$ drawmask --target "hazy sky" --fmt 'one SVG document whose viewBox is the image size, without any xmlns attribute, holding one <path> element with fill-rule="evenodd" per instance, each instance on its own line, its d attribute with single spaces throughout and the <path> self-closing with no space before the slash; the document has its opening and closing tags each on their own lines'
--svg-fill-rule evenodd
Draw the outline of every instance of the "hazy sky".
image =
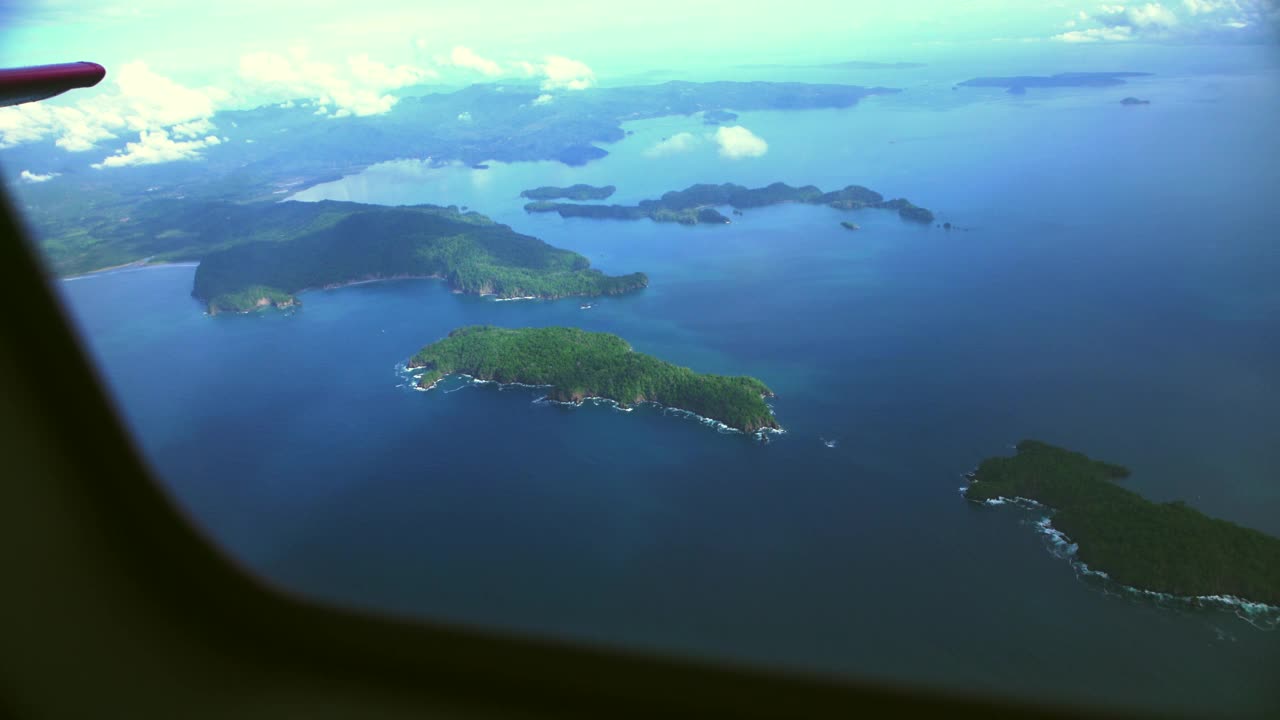
<svg viewBox="0 0 1280 720">
<path fill-rule="evenodd" d="M 901 43 L 986 38 L 1020 34 L 1050 36 L 1077 10 L 1055 3 L 934 0 L 862 4 L 845 0 L 792 1 L 783 4 L 715 0 L 652 0 L 610 3 L 597 0 L 558 0 L 551 2 L 477 0 L 455 1 L 332 2 L 300 0 L 222 0 L 173 10 L 175 3 L 142 1 L 121 6 L 59 0 L 11 1 L 6 60 L 18 52 L 41 57 L 80 48 L 112 63 L 133 59 L 132 55 L 157 53 L 170 63 L 224 63 L 246 52 L 305 44 L 318 54 L 370 51 L 373 47 L 397 62 L 425 61 L 460 44 L 497 59 L 551 53 L 594 58 L 637 55 L 679 63 L 701 54 L 731 52 L 752 55 L 767 47 L 771 52 L 802 51 L 818 46 L 855 46 L 859 52 L 879 52 Z"/>
<path fill-rule="evenodd" d="M 398 102 L 393 91 L 411 85 L 519 79 L 541 85 L 540 104 L 635 71 L 776 62 L 808 63 L 845 60 L 934 61 L 944 54 L 1018 46 L 1044 57 L 1073 48 L 1074 69 L 1095 69 L 1081 59 L 1115 57 L 1115 49 L 1163 44 L 1276 43 L 1280 0 L 1172 0 L 1129 5 L 1071 1 L 919 0 L 865 3 L 854 0 L 793 0 L 763 3 L 720 0 L 650 0 L 610 3 L 597 0 L 447 0 L 328 2 L 324 0 L 221 0 L 193 3 L 141 0 L 124 5 L 66 0 L 0 0 L 0 67 L 92 59 L 108 67 L 108 77 L 100 86 L 42 103 L 0 109 L 0 148 L 51 139 L 65 152 L 100 151 L 103 141 L 134 143 L 119 157 L 104 157 L 97 167 L 183 160 L 220 141 L 210 120 L 216 110 L 288 101 L 329 119 L 385 113 Z"/>
<path fill-rule="evenodd" d="M 75 56 L 115 65 L 140 58 L 178 75 L 213 74 L 235 66 L 243 54 L 305 46 L 313 57 L 331 60 L 365 52 L 378 61 L 432 66 L 460 45 L 497 61 L 530 60 L 550 54 L 572 57 L 602 68 L 626 69 L 628 65 L 667 66 L 735 56 L 738 62 L 795 57 L 900 59 L 914 48 L 987 41 L 1116 42 L 1183 40 L 1205 36 L 1252 38 L 1277 17 L 1277 0 L 1177 0 L 1129 5 L 1059 0 L 896 0 L 892 2 L 859 2 L 855 0 L 789 0 L 785 2 L 651 0 L 608 3 L 600 0 L 511 1 L 507 0 L 409 0 L 345 2 L 318 0 L 224 0 L 194 3 L 146 0 L 119 4 L 65 0 L 0 0 L 4 31 L 0 60 L 8 65 L 59 61 Z"/>
</svg>

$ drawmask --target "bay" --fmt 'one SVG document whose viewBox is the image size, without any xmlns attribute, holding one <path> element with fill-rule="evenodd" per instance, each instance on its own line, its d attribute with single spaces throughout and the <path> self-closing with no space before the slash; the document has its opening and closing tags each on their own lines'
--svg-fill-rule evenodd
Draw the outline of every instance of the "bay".
<svg viewBox="0 0 1280 720">
<path fill-rule="evenodd" d="M 944 68 L 922 69 L 918 86 L 843 111 L 743 112 L 737 122 L 769 143 L 762 158 L 726 159 L 709 128 L 694 117 L 635 122 L 607 158 L 577 169 L 549 163 L 434 168 L 422 159 L 398 160 L 302 193 L 296 199 L 465 205 L 557 246 L 578 250 L 607 272 L 647 271 L 650 288 L 580 309 L 580 300 L 507 302 L 456 295 L 436 281 L 398 281 L 303 293 L 300 311 L 210 318 L 190 295 L 193 268 L 160 266 L 68 280 L 60 287 L 128 421 L 173 499 L 228 554 L 276 586 L 324 601 L 402 615 L 914 685 L 1203 714 L 1267 714 L 1280 708 L 1275 681 L 1280 635 L 1225 611 L 1166 608 L 1082 581 L 1033 528 L 1043 512 L 970 506 L 958 494 L 961 472 L 1031 436 L 1132 467 L 1127 485 L 1155 500 L 1183 499 L 1207 513 L 1280 535 L 1280 289 L 1279 214 L 1280 154 L 1269 120 L 1280 114 L 1274 63 L 1252 72 L 1172 70 L 1113 89 L 1067 89 L 1014 96 L 987 89 L 954 90 Z M 414 392 L 396 365 L 455 327 L 479 322 L 510 327 L 567 325 L 618 333 L 637 349 L 704 372 L 757 375 L 779 394 L 773 405 L 788 434 L 764 445 L 649 408 L 545 407 L 534 390 L 450 385 L 452 391 Z M 904 223 L 893 213 L 785 205 L 747 211 L 729 226 L 677 226 L 526 215 L 519 191 L 536 185 L 615 184 L 623 204 L 703 181 L 763 185 L 777 180 L 832 189 L 855 183 L 929 207 L 957 231 Z M 690 152 L 654 156 L 654 145 L 681 132 L 693 136 Z M 1119 97 L 1152 97 L 1151 106 L 1121 107 Z"/>
</svg>

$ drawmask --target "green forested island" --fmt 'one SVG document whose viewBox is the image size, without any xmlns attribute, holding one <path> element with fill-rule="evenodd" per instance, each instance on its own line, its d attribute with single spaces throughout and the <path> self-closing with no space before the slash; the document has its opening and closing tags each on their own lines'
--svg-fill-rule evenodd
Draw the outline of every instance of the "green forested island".
<svg viewBox="0 0 1280 720">
<path fill-rule="evenodd" d="M 1090 459 L 1085 455 L 1033 440 L 1019 442 L 1015 457 L 995 457 L 984 460 L 973 474 L 964 496 L 973 501 L 1021 497 L 1053 507 L 1052 525 L 1078 545 L 1078 558 L 1094 569 L 1104 571 L 1117 582 L 1134 587 L 1181 596 L 1225 595 L 1280 606 L 1280 540 L 1261 532 L 1203 514 L 1180 501 L 1156 504 L 1114 482 L 1129 475 L 1128 468 Z"/>
<path fill-rule="evenodd" d="M 793 187 L 779 181 L 765 187 L 752 189 L 736 184 L 697 184 L 683 190 L 667 192 L 659 200 L 645 200 L 634 206 L 616 205 L 587 205 L 541 201 L 529 203 L 524 207 L 527 212 L 555 212 L 564 217 L 578 217 L 631 220 L 645 218 L 660 222 L 676 222 L 684 224 L 721 224 L 731 221 L 711 206 L 728 205 L 738 210 L 790 202 L 824 205 L 843 210 L 866 208 L 896 209 L 903 219 L 924 223 L 932 222 L 934 216 L 930 211 L 901 198 L 886 201 L 881 194 L 862 186 L 851 185 L 835 192 L 825 192 L 814 186 Z"/>
<path fill-rule="evenodd" d="M 567 250 L 555 248 L 534 237 L 521 234 L 478 213 L 427 205 L 390 207 L 327 201 L 318 203 L 292 203 L 237 205 L 225 203 L 207 213 L 208 225 L 187 225 L 204 228 L 204 244 L 222 248 L 204 254 L 195 274 L 193 295 L 205 301 L 211 314 L 226 311 L 240 312 L 268 306 L 294 305 L 294 292 L 360 281 L 408 277 L 443 278 L 455 291 L 509 297 L 553 298 L 574 295 L 592 296 L 618 294 L 647 286 L 644 273 L 610 277 L 590 267 L 587 258 Z"/>
<path fill-rule="evenodd" d="M 589 397 L 609 398 L 625 408 L 645 401 L 682 409 L 746 432 L 780 428 L 763 399 L 774 395 L 764 383 L 752 377 L 701 374 L 633 350 L 622 338 L 609 334 L 564 327 L 505 329 L 487 326 L 470 326 L 453 330 L 447 337 L 423 348 L 406 365 L 411 369 L 425 369 L 418 386 L 429 389 L 448 374 L 463 373 L 481 380 L 549 386 L 548 399 L 575 403 Z"/>
<path fill-rule="evenodd" d="M 616 187 L 612 185 L 598 187 L 585 184 L 576 184 L 566 187 L 544 186 L 522 191 L 520 196 L 534 200 L 551 200 L 563 198 L 577 201 L 600 200 L 606 199 L 616 193 Z"/>
<path fill-rule="evenodd" d="M 707 110 L 702 113 L 703 123 L 707 125 L 718 125 L 724 123 L 732 122 L 738 119 L 739 114 L 721 109 L 715 110 Z"/>
</svg>

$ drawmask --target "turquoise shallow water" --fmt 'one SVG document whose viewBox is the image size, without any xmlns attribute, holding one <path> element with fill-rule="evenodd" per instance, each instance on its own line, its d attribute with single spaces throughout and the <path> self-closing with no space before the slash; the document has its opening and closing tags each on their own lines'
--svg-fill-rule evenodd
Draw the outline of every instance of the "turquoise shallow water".
<svg viewBox="0 0 1280 720">
<path fill-rule="evenodd" d="M 1280 708 L 1275 682 L 1280 636 L 1222 611 L 1160 608 L 1083 582 L 1034 529 L 1038 511 L 968 506 L 959 496 L 960 473 L 1025 437 L 1038 437 L 1132 467 L 1131 487 L 1156 500 L 1182 498 L 1206 512 L 1280 535 L 1280 342 L 1276 205 L 1280 155 L 1269 121 L 1280 111 L 1273 69 L 1264 74 L 1166 74 L 1114 89 L 1042 92 L 956 91 L 935 73 L 910 92 L 839 111 L 743 113 L 740 122 L 770 144 L 763 158 L 724 160 L 695 117 L 638 122 L 605 160 L 577 169 L 539 162 L 471 171 L 402 160 L 304 193 L 299 198 L 467 205 L 617 272 L 649 272 L 649 289 L 580 310 L 578 300 L 500 303 L 452 294 L 435 281 L 401 281 L 306 293 L 299 312 L 208 318 L 189 296 L 192 267 L 159 267 L 65 281 L 63 291 L 142 445 L 177 502 L 231 555 L 281 586 L 345 605 L 686 653 L 1055 700 L 1132 704 L 1201 713 L 1263 713 Z M 395 367 L 422 345 L 470 322 L 518 327 L 568 324 L 619 333 L 638 349 L 702 371 L 757 375 L 773 387 L 785 437 L 764 446 L 656 411 L 541 407 L 533 390 L 466 387 L 455 392 L 413 393 Z M 918 227 L 880 210 L 855 214 L 857 234 L 838 227 L 848 216 L 826 208 L 785 206 L 749 211 L 727 227 L 693 227 L 526 216 L 518 191 L 541 184 L 614 183 L 624 203 L 701 181 L 760 185 L 777 180 L 833 188 L 854 182 L 909 198 L 970 231 Z M 681 131 L 695 135 L 693 152 L 654 158 L 645 149 Z M 1116 103 L 1130 93 L 1155 101 L 1138 109 Z"/>
</svg>

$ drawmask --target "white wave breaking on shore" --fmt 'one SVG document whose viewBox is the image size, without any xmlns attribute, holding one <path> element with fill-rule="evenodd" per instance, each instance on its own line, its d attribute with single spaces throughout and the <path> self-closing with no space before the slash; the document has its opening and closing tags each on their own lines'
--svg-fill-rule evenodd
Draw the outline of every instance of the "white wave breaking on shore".
<svg viewBox="0 0 1280 720">
<path fill-rule="evenodd" d="M 1001 497 L 987 499 L 980 503 L 986 506 L 997 506 L 1007 504 L 1011 504 L 1028 509 L 1045 507 L 1040 503 L 1034 500 L 1018 496 L 1010 497 L 999 496 Z"/>
<path fill-rule="evenodd" d="M 419 383 L 425 373 L 417 372 L 419 368 L 409 368 L 406 361 L 401 361 L 395 365 L 394 371 L 405 381 L 396 387 L 406 387 L 412 391 L 425 392 L 435 388 L 443 378 L 437 380 L 427 387 L 419 387 Z"/>
<path fill-rule="evenodd" d="M 1104 571 L 1091 568 L 1077 557 L 1078 545 L 1051 524 L 1051 516 L 1044 516 L 1033 525 L 1049 540 L 1053 556 L 1066 560 L 1078 575 L 1095 577 L 1105 582 L 1104 592 L 1114 588 L 1119 594 L 1151 600 L 1159 604 L 1172 604 L 1177 606 L 1228 611 L 1256 628 L 1266 631 L 1273 631 L 1280 628 L 1280 607 L 1228 595 L 1210 595 L 1186 596 L 1134 587 L 1117 581 Z"/>
<path fill-rule="evenodd" d="M 1185 596 L 1139 588 L 1121 583 L 1104 571 L 1092 568 L 1078 557 L 1078 544 L 1052 525 L 1051 515 L 1045 515 L 1033 523 L 1036 531 L 1046 538 L 1050 554 L 1067 562 L 1078 577 L 1092 577 L 1103 583 L 1102 592 L 1135 598 L 1141 598 L 1165 605 L 1227 611 L 1259 630 L 1269 631 L 1280 629 L 1280 607 L 1228 595 Z M 981 501 L 970 501 L 986 506 L 1011 504 L 1027 509 L 1049 509 L 1043 504 L 1027 498 L 1002 496 Z M 965 494 L 966 488 L 960 488 L 961 495 Z"/>
<path fill-rule="evenodd" d="M 721 422 L 684 409 L 665 406 L 655 401 L 643 401 L 635 405 L 651 405 L 661 409 L 664 415 L 673 415 L 694 420 L 714 428 L 722 434 L 749 434 L 759 440 L 766 441 L 769 435 L 784 435 L 786 431 L 780 428 L 765 428 L 749 433 Z M 632 412 L 636 406 L 625 407 L 613 399 L 595 396 L 585 397 L 578 401 L 565 401 L 551 400 L 546 394 L 533 399 L 532 404 L 559 405 L 569 407 L 579 407 L 588 402 L 594 405 L 606 405 L 619 412 Z M 509 388 L 542 389 L 554 387 L 548 384 L 537 385 L 515 382 L 503 383 L 492 380 L 482 380 L 465 373 L 456 373 L 452 375 L 468 380 L 462 387 L 442 391 L 445 395 L 472 385 L 496 385 L 499 391 Z M 446 378 L 442 377 L 425 388 L 418 387 L 414 383 L 414 390 L 427 391 L 436 387 Z M 398 373 L 412 372 L 403 361 L 395 367 Z"/>
</svg>

